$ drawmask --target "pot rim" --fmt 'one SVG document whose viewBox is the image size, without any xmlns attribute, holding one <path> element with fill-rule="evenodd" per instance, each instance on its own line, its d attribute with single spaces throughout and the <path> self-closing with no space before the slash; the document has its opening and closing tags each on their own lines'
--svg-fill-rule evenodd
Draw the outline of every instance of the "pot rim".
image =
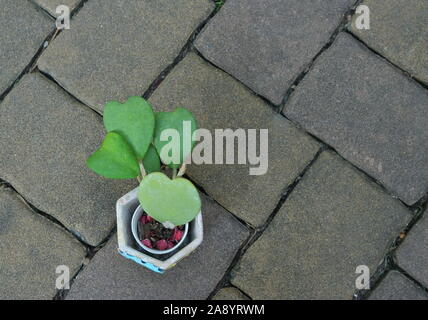
<svg viewBox="0 0 428 320">
<path fill-rule="evenodd" d="M 131 228 L 134 238 L 140 247 L 141 247 L 145 250 L 151 253 L 160 255 L 169 253 L 175 250 L 183 243 L 187 236 L 188 235 L 189 223 L 185 223 L 184 233 L 182 239 L 173 247 L 169 249 L 165 250 L 159 250 L 151 248 L 148 247 L 143 244 L 139 238 L 138 233 L 138 221 L 141 216 L 143 212 L 145 212 L 141 205 L 139 205 L 135 210 L 132 217 L 131 224 Z"/>
</svg>

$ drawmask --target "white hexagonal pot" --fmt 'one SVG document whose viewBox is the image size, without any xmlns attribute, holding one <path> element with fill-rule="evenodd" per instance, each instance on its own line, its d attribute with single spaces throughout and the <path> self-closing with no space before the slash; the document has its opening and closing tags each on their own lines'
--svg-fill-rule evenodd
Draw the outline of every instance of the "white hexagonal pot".
<svg viewBox="0 0 428 320">
<path fill-rule="evenodd" d="M 126 258 L 130 259 L 143 266 L 155 272 L 162 273 L 176 265 L 179 261 L 186 257 L 200 245 L 203 239 L 203 230 L 202 215 L 200 212 L 197 217 L 189 223 L 189 233 L 185 242 L 171 253 L 162 255 L 154 255 L 144 251 L 136 242 L 133 236 L 131 228 L 131 222 L 134 212 L 140 203 L 137 197 L 138 188 L 136 188 L 125 195 L 118 200 L 116 204 L 117 220 L 117 226 L 118 248 L 119 253 Z"/>
</svg>

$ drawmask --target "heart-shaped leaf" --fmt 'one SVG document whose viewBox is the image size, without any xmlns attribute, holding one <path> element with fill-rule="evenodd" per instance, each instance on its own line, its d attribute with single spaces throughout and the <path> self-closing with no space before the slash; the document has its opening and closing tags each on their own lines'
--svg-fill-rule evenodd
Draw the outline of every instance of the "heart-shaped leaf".
<svg viewBox="0 0 428 320">
<path fill-rule="evenodd" d="M 119 133 L 115 132 L 109 132 L 106 136 L 100 148 L 87 159 L 87 163 L 88 167 L 98 174 L 107 178 L 118 179 L 136 178 L 139 174 L 139 165 L 133 149 Z"/>
<path fill-rule="evenodd" d="M 105 127 L 108 132 L 115 131 L 122 135 L 132 147 L 139 160 L 142 159 L 147 151 L 152 141 L 155 123 L 154 113 L 150 104 L 144 99 L 136 96 L 134 97 L 130 97 L 124 104 L 114 101 L 108 102 L 105 107 L 104 112 L 103 119 Z"/>
<path fill-rule="evenodd" d="M 201 207 L 201 202 L 198 191 L 190 181 L 184 178 L 177 178 L 172 180 L 164 174 L 159 172 L 155 172 L 144 177 L 140 184 L 138 194 L 138 198 L 144 210 L 152 217 L 161 223 L 170 222 L 176 226 L 184 224 L 193 220 L 200 211 Z"/>
<path fill-rule="evenodd" d="M 143 165 L 145 169 L 146 173 L 159 172 L 160 170 L 160 159 L 154 146 L 150 145 L 144 157 L 143 161 Z"/>
<path fill-rule="evenodd" d="M 182 163 L 191 152 L 195 144 L 192 140 L 193 133 L 197 128 L 197 123 L 192 113 L 186 109 L 182 108 L 178 108 L 171 112 L 159 112 L 155 114 L 156 122 L 156 126 L 154 136 L 154 144 L 163 163 L 172 168 L 179 168 Z M 166 141 L 162 141 L 162 133 L 169 137 L 169 129 L 174 129 L 177 135 L 171 135 L 169 140 L 167 136 Z M 164 152 L 162 151 L 165 146 Z"/>
</svg>

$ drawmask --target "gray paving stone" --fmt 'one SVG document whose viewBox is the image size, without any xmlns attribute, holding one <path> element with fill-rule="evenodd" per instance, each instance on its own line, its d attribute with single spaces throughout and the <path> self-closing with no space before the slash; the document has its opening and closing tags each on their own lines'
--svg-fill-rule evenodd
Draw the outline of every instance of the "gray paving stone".
<svg viewBox="0 0 428 320">
<path fill-rule="evenodd" d="M 422 289 L 417 286 L 410 280 L 400 273 L 396 271 L 390 271 L 377 288 L 370 294 L 369 300 L 428 300 L 428 293 L 424 292 Z"/>
<path fill-rule="evenodd" d="M 213 298 L 213 300 L 249 300 L 248 298 L 237 289 L 233 287 L 227 287 L 220 289 L 217 293 Z"/>
<path fill-rule="evenodd" d="M 65 265 L 69 267 L 71 277 L 77 272 L 85 256 L 85 249 L 75 238 L 45 218 L 31 211 L 15 192 L 0 186 L 0 281 L 1 285 L 0 292 L 0 299 L 52 299 L 56 293 L 55 285 L 58 274 L 55 273 L 57 265 Z"/>
<path fill-rule="evenodd" d="M 294 80 L 305 68 L 327 42 L 340 23 L 343 15 L 354 2 L 353 0 L 331 0 L 327 6 L 323 0 L 267 0 L 263 1 L 255 0 L 235 0 L 226 2 L 220 11 L 208 24 L 196 42 L 196 47 L 206 58 L 244 83 L 257 93 L 266 97 L 275 104 L 280 104 L 286 91 L 291 85 Z"/>
<path fill-rule="evenodd" d="M 90 109 L 80 104 L 54 83 L 37 73 L 25 76 L 0 105 L 0 177 L 13 185 L 15 189 L 37 208 L 57 218 L 69 229 L 79 233 L 88 243 L 95 245 L 102 241 L 115 226 L 115 201 L 134 187 L 136 183 L 129 181 L 108 180 L 100 177 L 86 167 L 86 158 L 99 147 L 105 135 L 101 118 Z"/>
<path fill-rule="evenodd" d="M 40 10 L 26 0 L 2 0 L 0 14 L 0 28 L 1 32 L 0 43 L 1 52 L 0 59 L 0 95 L 13 83 L 30 62 L 42 44 L 44 40 L 55 27 L 53 20 Z"/>
<path fill-rule="evenodd" d="M 369 51 L 366 47 L 346 33 L 342 33 L 330 49 L 323 53 L 317 60 L 316 64 L 299 85 L 284 109 L 286 116 L 297 122 L 310 132 L 332 146 L 348 160 L 381 182 L 389 190 L 410 205 L 419 200 L 428 190 L 428 131 L 426 127 L 428 120 L 428 91 L 409 78 L 403 75 L 400 71 Z"/>
<path fill-rule="evenodd" d="M 355 25 L 355 20 L 358 15 L 354 15 L 352 23 L 349 28 L 353 33 L 365 42 L 368 46 L 372 48 L 395 64 L 407 71 L 413 76 L 428 85 L 428 2 L 425 0 L 410 0 L 406 1 L 398 0 L 366 0 L 361 3 L 367 5 L 370 10 L 370 30 L 358 30 Z"/>
<path fill-rule="evenodd" d="M 384 256 L 388 247 L 412 216 L 402 204 L 382 191 L 380 187 L 333 152 L 323 152 L 292 192 L 281 209 L 258 240 L 250 247 L 233 271 L 231 282 L 255 299 L 351 299 L 355 290 L 356 266 L 366 265 L 374 272 Z"/>
<path fill-rule="evenodd" d="M 64 88 L 86 104 L 102 112 L 105 102 L 112 100 L 125 101 L 128 96 L 142 95 L 149 86 L 166 67 L 171 64 L 192 33 L 213 9 L 213 2 L 206 0 L 178 0 L 174 1 L 166 0 L 151 1 L 129 0 L 108 1 L 95 0 L 87 2 L 82 9 L 73 19 L 71 29 L 61 33 L 40 58 L 38 65 L 40 69 L 55 78 Z"/>
<path fill-rule="evenodd" d="M 80 0 L 31 0 L 33 1 L 46 10 L 50 14 L 55 17 L 59 16 L 60 15 L 56 13 L 56 8 L 60 5 L 65 5 L 69 7 L 70 9 L 70 13 L 79 4 Z"/>
<path fill-rule="evenodd" d="M 189 175 L 205 188 L 207 192 L 227 209 L 255 226 L 263 224 L 278 202 L 286 186 L 290 185 L 298 175 L 313 158 L 320 145 L 313 139 L 295 127 L 283 117 L 273 112 L 271 108 L 237 81 L 222 71 L 212 66 L 194 53 L 190 53 L 182 62 L 177 65 L 151 97 L 150 101 L 157 110 L 170 110 L 183 106 L 190 109 L 194 114 L 201 128 L 209 129 L 214 137 L 214 130 L 230 128 L 234 130 L 238 128 L 249 129 L 269 129 L 268 171 L 263 175 L 249 175 L 249 165 L 226 165 L 216 164 L 194 165 L 190 166 L 188 171 Z M 234 154 L 237 160 L 237 147 Z"/>
<path fill-rule="evenodd" d="M 397 261 L 400 267 L 407 271 L 410 275 L 421 283 L 428 289 L 428 215 L 428 211 L 426 211 L 421 219 L 410 231 L 404 241 L 399 247 L 396 254 Z"/>
<path fill-rule="evenodd" d="M 231 215 L 211 200 L 202 196 L 202 207 L 204 226 L 204 241 L 198 249 L 179 263 L 172 269 L 162 274 L 155 273 L 135 263 L 120 256 L 117 252 L 117 240 L 115 235 L 106 246 L 96 255 L 88 266 L 79 274 L 66 299 L 163 299 L 167 300 L 172 299 L 206 299 L 224 275 L 233 258 L 241 244 L 249 235 L 249 231 Z"/>
</svg>

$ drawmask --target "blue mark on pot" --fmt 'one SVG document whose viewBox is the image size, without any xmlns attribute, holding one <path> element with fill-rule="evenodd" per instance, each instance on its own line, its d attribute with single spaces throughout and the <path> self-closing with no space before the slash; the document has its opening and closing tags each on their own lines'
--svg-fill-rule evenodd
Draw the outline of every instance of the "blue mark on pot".
<svg viewBox="0 0 428 320">
<path fill-rule="evenodd" d="M 155 272 L 162 274 L 166 271 L 150 263 L 144 261 L 134 256 L 120 250 L 118 250 L 119 254 L 120 254 L 124 257 L 133 261 Z"/>
</svg>

